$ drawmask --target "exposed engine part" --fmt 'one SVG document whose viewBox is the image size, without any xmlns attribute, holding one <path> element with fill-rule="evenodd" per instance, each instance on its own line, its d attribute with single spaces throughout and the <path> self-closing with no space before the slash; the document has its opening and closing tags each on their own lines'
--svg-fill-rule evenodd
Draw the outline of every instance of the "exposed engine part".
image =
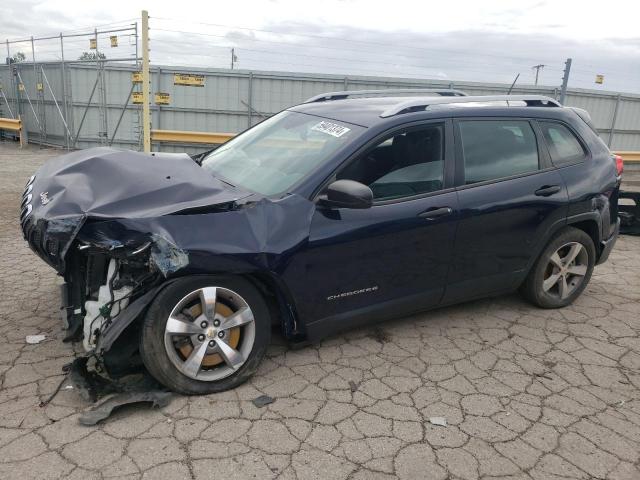
<svg viewBox="0 0 640 480">
<path fill-rule="evenodd" d="M 97 300 L 87 300 L 85 303 L 85 309 L 86 313 L 84 318 L 83 329 L 84 335 L 83 344 L 85 351 L 90 351 L 95 348 L 96 340 L 96 331 L 100 331 L 104 323 L 112 318 L 117 316 L 128 304 L 130 296 L 133 290 L 133 286 L 127 285 L 119 285 L 119 288 L 115 289 L 113 284 L 119 279 L 118 263 L 115 259 L 111 259 L 108 266 L 106 278 L 106 283 L 99 287 Z"/>
</svg>

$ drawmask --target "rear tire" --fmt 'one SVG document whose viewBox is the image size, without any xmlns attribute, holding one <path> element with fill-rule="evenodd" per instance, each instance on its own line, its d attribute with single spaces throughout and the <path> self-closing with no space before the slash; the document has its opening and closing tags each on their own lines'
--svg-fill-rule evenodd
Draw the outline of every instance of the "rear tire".
<svg viewBox="0 0 640 480">
<path fill-rule="evenodd" d="M 265 353 L 270 341 L 271 331 L 271 321 L 267 305 L 259 291 L 248 281 L 238 277 L 226 276 L 195 276 L 178 280 L 161 291 L 148 310 L 143 323 L 140 344 L 141 357 L 149 373 L 162 384 L 174 391 L 185 394 L 209 394 L 235 388 L 253 375 Z"/>
<path fill-rule="evenodd" d="M 583 231 L 573 227 L 566 227 L 554 236 L 537 260 L 521 288 L 521 292 L 528 301 L 541 308 L 561 308 L 574 302 L 586 287 L 591 277 L 595 263 L 596 253 L 594 244 L 590 236 Z"/>
</svg>

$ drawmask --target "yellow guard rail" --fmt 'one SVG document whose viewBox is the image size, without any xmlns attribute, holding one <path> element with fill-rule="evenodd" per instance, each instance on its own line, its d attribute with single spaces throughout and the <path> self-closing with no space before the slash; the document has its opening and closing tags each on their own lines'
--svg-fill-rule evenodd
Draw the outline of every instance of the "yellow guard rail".
<svg viewBox="0 0 640 480">
<path fill-rule="evenodd" d="M 151 129 L 151 142 L 169 142 L 180 143 L 203 144 L 220 144 L 224 143 L 235 136 L 235 134 L 229 133 L 213 133 L 207 132 L 185 131 L 163 130 L 155 130 Z"/>
<path fill-rule="evenodd" d="M 0 130 L 6 130 L 16 132 L 18 133 L 21 148 L 24 144 L 24 141 L 22 129 L 22 123 L 20 118 L 16 119 L 0 118 Z"/>
</svg>

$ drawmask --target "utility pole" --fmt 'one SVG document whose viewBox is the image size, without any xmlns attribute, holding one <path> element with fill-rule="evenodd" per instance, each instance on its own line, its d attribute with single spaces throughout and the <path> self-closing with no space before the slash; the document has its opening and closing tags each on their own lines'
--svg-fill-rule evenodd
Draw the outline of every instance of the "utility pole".
<svg viewBox="0 0 640 480">
<path fill-rule="evenodd" d="M 546 65 L 542 64 L 539 64 L 532 67 L 535 71 L 535 83 L 536 87 L 538 85 L 539 73 Z"/>
<path fill-rule="evenodd" d="M 565 67 L 563 75 L 562 82 L 561 90 L 559 102 L 563 105 L 565 101 L 569 77 L 572 60 L 571 58 L 568 58 L 565 63 Z"/>
<path fill-rule="evenodd" d="M 150 113 L 150 85 L 149 62 L 149 36 L 148 11 L 143 10 L 141 23 L 142 33 L 142 98 L 143 102 L 142 106 L 143 134 L 143 151 L 150 154 L 151 144 L 150 128 L 151 124 Z"/>
<path fill-rule="evenodd" d="M 234 63 L 237 62 L 238 59 L 236 55 L 235 54 L 235 48 L 231 48 L 231 68 L 233 71 L 234 67 Z"/>
</svg>

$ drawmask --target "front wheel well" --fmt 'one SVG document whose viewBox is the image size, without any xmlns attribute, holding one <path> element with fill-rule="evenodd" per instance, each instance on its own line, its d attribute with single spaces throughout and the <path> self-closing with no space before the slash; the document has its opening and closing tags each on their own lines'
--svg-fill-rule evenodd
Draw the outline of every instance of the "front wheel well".
<svg viewBox="0 0 640 480">
<path fill-rule="evenodd" d="M 277 280 L 267 273 L 257 272 L 237 276 L 250 282 L 261 293 L 268 308 L 272 321 L 272 326 L 277 326 L 286 338 L 295 340 L 298 333 L 297 317 L 292 303 L 283 287 L 278 284 Z M 137 353 L 137 345 L 140 335 L 140 327 L 148 309 L 155 299 L 157 293 L 141 311 L 124 329 L 112 343 L 104 355 L 115 359 L 119 362 L 108 362 L 114 364 L 123 362 L 119 360 L 125 359 L 124 363 L 129 362 L 133 355 Z M 121 365 L 114 365 L 113 371 L 117 371 Z M 163 283 L 162 288 L 173 281 Z"/>
<path fill-rule="evenodd" d="M 253 283 L 262 293 L 269 308 L 272 320 L 272 326 L 277 326 L 285 337 L 290 340 L 298 340 L 301 334 L 294 303 L 287 291 L 285 286 L 280 284 L 272 275 L 262 272 L 256 272 L 242 276 Z"/>
</svg>

